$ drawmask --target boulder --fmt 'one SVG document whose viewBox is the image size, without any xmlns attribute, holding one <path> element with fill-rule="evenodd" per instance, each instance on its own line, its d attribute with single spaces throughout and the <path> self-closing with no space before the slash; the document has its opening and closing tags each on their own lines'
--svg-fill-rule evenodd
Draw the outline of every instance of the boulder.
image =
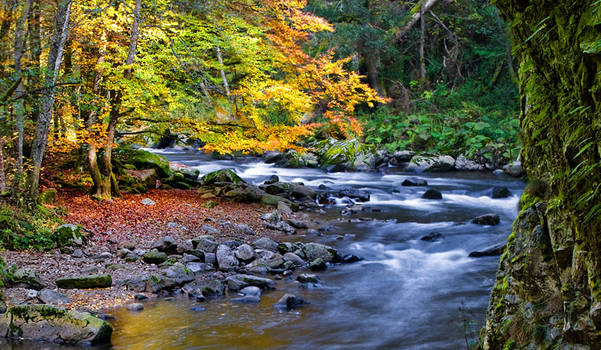
<svg viewBox="0 0 601 350">
<path fill-rule="evenodd" d="M 442 199 L 443 197 L 441 192 L 437 190 L 433 189 L 429 189 L 423 194 L 422 198 L 426 199 L 437 200 Z"/>
<path fill-rule="evenodd" d="M 418 173 L 423 172 L 431 172 L 450 171 L 454 169 L 455 163 L 455 159 L 450 156 L 431 156 L 433 157 L 415 156 L 407 166 L 406 170 L 416 172 Z"/>
<path fill-rule="evenodd" d="M 311 188 L 307 186 L 295 184 L 292 184 L 290 190 L 290 195 L 292 199 L 300 200 L 307 199 L 313 200 L 317 197 L 317 193 Z"/>
<path fill-rule="evenodd" d="M 288 252 L 289 253 L 285 253 L 283 256 L 284 261 L 290 261 L 297 267 L 301 267 L 305 265 L 305 264 L 304 260 L 294 253 Z"/>
<path fill-rule="evenodd" d="M 285 221 L 291 226 L 298 229 L 307 229 L 308 227 L 309 226 L 305 223 L 294 219 L 289 219 Z"/>
<path fill-rule="evenodd" d="M 357 262 L 362 260 L 362 258 L 352 254 L 347 254 L 342 257 L 341 263 L 346 264 Z"/>
<path fill-rule="evenodd" d="M 276 195 L 268 194 L 264 194 L 266 195 L 261 196 L 261 203 L 264 205 L 268 206 L 277 207 L 280 201 L 281 202 L 292 208 L 294 208 L 294 206 L 291 201 L 283 197 Z"/>
<path fill-rule="evenodd" d="M 390 163 L 394 166 L 397 166 L 410 161 L 415 156 L 415 152 L 406 150 L 402 150 L 404 151 L 395 151 L 391 157 Z"/>
<path fill-rule="evenodd" d="M 269 161 L 273 161 L 276 165 L 276 166 L 288 168 L 306 168 L 304 167 L 314 168 L 318 166 L 318 161 L 317 156 L 312 153 L 308 152 L 302 154 L 294 150 L 290 150 L 283 154 L 281 154 L 276 158 L 267 159 Z"/>
<path fill-rule="evenodd" d="M 17 287 L 30 288 L 36 290 L 40 290 L 46 287 L 46 285 L 35 271 L 29 268 L 17 268 L 15 264 L 7 270 L 0 273 L 2 276 L 2 282 L 4 282 L 6 286 L 11 287 Z"/>
<path fill-rule="evenodd" d="M 216 257 L 217 263 L 219 270 L 226 271 L 234 270 L 233 269 L 238 266 L 238 261 L 235 257 L 233 252 L 230 247 L 222 244 L 217 247 L 216 253 Z"/>
<path fill-rule="evenodd" d="M 264 226 L 270 229 L 283 232 L 287 234 L 294 234 L 296 233 L 295 229 L 286 222 L 282 221 L 275 223 L 266 222 Z"/>
<path fill-rule="evenodd" d="M 157 174 L 161 178 L 167 178 L 171 176 L 172 172 L 170 168 L 169 162 L 164 156 L 139 149 L 131 149 L 119 148 L 113 151 L 117 159 L 122 159 L 122 163 L 133 164 L 138 169 L 155 169 Z"/>
<path fill-rule="evenodd" d="M 520 161 L 515 161 L 515 162 L 508 164 L 503 167 L 503 171 L 507 174 L 513 177 L 521 177 L 526 175 L 525 169 L 522 166 Z"/>
<path fill-rule="evenodd" d="M 401 184 L 403 186 L 411 187 L 420 186 L 426 186 L 428 185 L 427 180 L 414 177 L 412 177 L 404 180 Z"/>
<path fill-rule="evenodd" d="M 259 249 L 275 252 L 279 251 L 278 250 L 278 243 L 266 237 L 263 237 L 253 242 L 252 245 L 254 248 Z"/>
<path fill-rule="evenodd" d="M 321 165 L 331 171 L 360 170 L 369 170 L 374 168 L 376 162 L 375 149 L 373 146 L 364 144 L 355 139 L 347 140 L 337 140 L 331 139 L 320 142 L 317 147 Z"/>
<path fill-rule="evenodd" d="M 38 299 L 44 304 L 59 305 L 63 304 L 67 304 L 71 302 L 70 299 L 65 296 L 57 291 L 50 289 L 42 289 L 38 294 Z"/>
<path fill-rule="evenodd" d="M 107 288 L 112 286 L 112 278 L 110 274 L 104 274 L 100 275 L 78 276 L 65 277 L 56 280 L 56 284 L 58 288 L 67 289 L 80 289 L 103 288 Z"/>
<path fill-rule="evenodd" d="M 500 244 L 493 245 L 480 250 L 471 252 L 468 257 L 479 257 L 494 256 L 501 255 L 504 251 L 507 245 L 506 243 L 498 243 Z"/>
<path fill-rule="evenodd" d="M 59 247 L 69 246 L 73 245 L 78 246 L 82 246 L 84 242 L 83 228 L 79 225 L 65 224 L 58 227 L 54 232 L 55 239 Z"/>
<path fill-rule="evenodd" d="M 177 244 L 175 240 L 175 239 L 170 236 L 163 236 L 165 237 L 160 237 L 152 246 L 153 249 L 156 249 L 160 252 L 170 253 L 175 254 L 177 251 Z"/>
<path fill-rule="evenodd" d="M 281 213 L 287 215 L 292 215 L 293 213 L 292 209 L 286 204 L 285 203 L 280 201 L 277 205 L 277 210 Z"/>
<path fill-rule="evenodd" d="M 202 251 L 206 253 L 213 253 L 216 251 L 218 244 L 213 236 L 208 235 L 204 235 L 193 239 L 192 242 L 195 248 L 196 249 Z"/>
<path fill-rule="evenodd" d="M 0 333 L 6 337 L 63 344 L 80 345 L 94 345 L 110 343 L 111 336 L 113 329 L 110 324 L 86 312 L 82 312 L 46 305 L 23 305 L 10 308 L 0 319 Z"/>
<path fill-rule="evenodd" d="M 277 303 L 274 306 L 275 309 L 286 311 L 294 310 L 295 309 L 306 304 L 306 303 L 301 297 L 295 296 L 297 295 L 287 293 L 279 299 Z"/>
<path fill-rule="evenodd" d="M 471 222 L 475 224 L 492 226 L 497 225 L 500 223 L 500 217 L 496 214 L 494 214 L 490 213 L 492 214 L 487 214 L 479 216 L 473 219 L 472 220 Z"/>
<path fill-rule="evenodd" d="M 321 258 L 318 258 L 314 260 L 309 264 L 309 269 L 313 271 L 324 271 L 327 269 L 327 265 L 325 261 Z"/>
<path fill-rule="evenodd" d="M 455 162 L 455 166 L 456 170 L 463 171 L 482 171 L 486 170 L 485 166 L 484 166 L 473 161 L 469 159 L 462 155 L 461 155 L 459 156 L 458 156 Z"/>
<path fill-rule="evenodd" d="M 178 262 L 170 266 L 163 270 L 163 276 L 168 279 L 173 280 L 177 285 L 181 285 L 194 280 L 194 276 L 192 271 L 191 271 L 185 266 L 181 263 Z"/>
<path fill-rule="evenodd" d="M 279 177 L 276 175 L 271 175 L 268 179 L 264 181 L 265 186 L 266 185 L 273 184 L 279 182 Z"/>
<path fill-rule="evenodd" d="M 182 287 L 182 292 L 190 297 L 195 298 L 198 300 L 203 300 L 223 296 L 225 293 L 225 285 L 221 281 L 217 280 L 206 280 L 208 281 L 193 282 L 189 283 Z"/>
<path fill-rule="evenodd" d="M 444 237 L 441 233 L 436 232 L 432 232 L 428 234 L 421 237 L 420 239 L 423 241 L 434 242 L 438 241 Z"/>
<path fill-rule="evenodd" d="M 279 211 L 276 210 L 269 213 L 264 213 L 266 214 L 261 215 L 261 219 L 269 222 L 276 223 L 282 221 L 282 217 Z"/>
<path fill-rule="evenodd" d="M 326 262 L 334 262 L 339 259 L 337 251 L 333 248 L 329 246 L 317 243 L 307 243 L 302 246 L 302 251 L 306 257 L 308 261 L 313 261 L 316 259 L 321 259 Z"/>
<path fill-rule="evenodd" d="M 510 190 L 506 187 L 494 187 L 492 190 L 492 192 L 491 197 L 494 199 L 506 198 L 511 196 L 511 194 Z"/>
<path fill-rule="evenodd" d="M 302 283 L 309 283 L 318 284 L 320 281 L 317 275 L 313 274 L 299 274 L 296 280 Z"/>
<path fill-rule="evenodd" d="M 207 224 L 203 224 L 201 227 L 201 231 L 206 235 L 213 236 L 220 235 L 221 233 L 221 231 L 213 226 Z M 214 241 L 214 237 L 212 237 L 213 239 Z"/>
<path fill-rule="evenodd" d="M 141 303 L 129 303 L 131 304 L 127 304 L 125 307 L 128 311 L 137 312 L 141 311 L 145 308 L 144 307 Z"/>
<path fill-rule="evenodd" d="M 347 197 L 353 199 L 354 199 L 360 202 L 366 202 L 370 200 L 370 193 L 366 191 L 354 189 L 352 188 L 348 188 L 341 190 L 336 194 L 340 197 Z"/>
<path fill-rule="evenodd" d="M 167 254 L 163 252 L 159 252 L 156 248 L 152 249 L 144 254 L 143 257 L 144 262 L 145 262 L 149 264 L 154 264 L 158 265 L 166 261 L 168 258 Z"/>
<path fill-rule="evenodd" d="M 255 253 L 253 248 L 249 245 L 247 244 L 243 244 L 236 248 L 235 255 L 238 260 L 245 262 L 251 261 L 254 257 Z"/>
<path fill-rule="evenodd" d="M 262 293 L 262 291 L 259 287 L 253 286 L 250 286 L 243 288 L 239 293 L 245 296 L 251 296 L 260 297 Z"/>
<path fill-rule="evenodd" d="M 248 286 L 254 286 L 263 289 L 275 289 L 275 282 L 268 278 L 259 277 L 251 275 L 243 274 L 236 274 L 238 275 L 231 276 L 226 279 L 227 284 L 230 289 L 237 291 L 244 288 Z"/>
<path fill-rule="evenodd" d="M 190 262 L 186 264 L 186 267 L 190 272 L 195 273 L 212 270 L 213 269 L 213 265 L 208 263 L 194 262 Z"/>
<path fill-rule="evenodd" d="M 212 172 L 205 175 L 200 179 L 201 184 L 205 186 L 208 185 L 222 184 L 226 183 L 239 184 L 243 184 L 246 182 L 241 178 L 231 169 L 223 169 L 216 171 Z"/>
</svg>

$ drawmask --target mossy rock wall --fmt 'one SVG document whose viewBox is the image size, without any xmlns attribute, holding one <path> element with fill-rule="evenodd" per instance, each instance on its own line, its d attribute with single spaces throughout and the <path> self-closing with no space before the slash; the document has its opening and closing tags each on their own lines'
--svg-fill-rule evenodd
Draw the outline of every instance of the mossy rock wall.
<svg viewBox="0 0 601 350">
<path fill-rule="evenodd" d="M 497 0 L 496 4 L 506 20 L 510 22 L 515 52 L 520 62 L 521 113 L 520 121 L 523 132 L 523 148 L 521 157 L 528 176 L 536 185 L 526 189 L 519 216 L 516 220 L 505 252 L 501 258 L 497 279 L 491 295 L 486 325 L 482 332 L 480 346 L 485 349 L 601 349 L 601 211 L 601 2 L 594 0 L 551 1 L 547 0 Z"/>
</svg>

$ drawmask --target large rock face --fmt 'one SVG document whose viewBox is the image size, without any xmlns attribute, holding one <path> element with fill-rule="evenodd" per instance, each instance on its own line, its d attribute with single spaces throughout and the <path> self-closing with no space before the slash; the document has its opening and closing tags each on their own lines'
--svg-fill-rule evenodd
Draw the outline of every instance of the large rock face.
<svg viewBox="0 0 601 350">
<path fill-rule="evenodd" d="M 92 345 L 109 343 L 113 329 L 110 324 L 86 312 L 82 312 L 46 305 L 26 305 L 11 307 L 0 319 L 0 335 L 5 337 L 41 341 L 64 344 Z"/>
<path fill-rule="evenodd" d="M 496 4 L 505 18 L 510 21 L 517 53 L 521 61 L 520 74 L 522 112 L 520 118 L 523 134 L 522 163 L 531 182 L 522 199 L 522 208 L 501 260 L 496 282 L 492 292 L 486 324 L 481 337 L 481 347 L 485 349 L 601 349 L 601 209 L 601 172 L 599 168 L 601 161 L 601 80 L 598 75 L 601 63 L 601 4 L 595 0 L 572 0 L 557 2 L 542 0 L 498 0 Z"/>
</svg>

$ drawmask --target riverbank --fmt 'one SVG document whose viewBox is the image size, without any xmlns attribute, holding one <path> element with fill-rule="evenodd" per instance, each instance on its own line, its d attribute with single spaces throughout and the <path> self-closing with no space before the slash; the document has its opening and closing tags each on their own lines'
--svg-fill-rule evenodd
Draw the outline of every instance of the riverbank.
<svg viewBox="0 0 601 350">
<path fill-rule="evenodd" d="M 145 263 L 142 255 L 137 259 L 128 259 L 123 253 L 123 248 L 133 251 L 137 249 L 148 252 L 156 241 L 165 237 L 172 237 L 180 248 L 174 255 L 178 258 L 184 258 L 186 242 L 207 233 L 209 226 L 215 229 L 212 233 L 217 243 L 230 242 L 237 244 L 251 244 L 263 236 L 278 242 L 284 233 L 266 227 L 262 215 L 272 212 L 273 208 L 251 203 L 237 203 L 217 198 L 203 199 L 196 190 L 166 190 L 156 189 L 143 194 L 127 194 L 111 201 L 99 202 L 80 192 L 74 191 L 59 192 L 57 204 L 66 209 L 65 222 L 82 225 L 86 232 L 86 243 L 81 247 L 62 252 L 57 249 L 47 252 L 28 252 L 2 251 L 0 255 L 8 265 L 15 264 L 21 268 L 27 268 L 36 272 L 47 289 L 55 289 L 57 279 L 65 276 L 111 274 L 113 282 L 111 288 L 79 289 L 57 289 L 71 301 L 59 304 L 66 307 L 95 312 L 106 311 L 135 301 L 135 296 L 141 293 L 128 288 L 127 281 L 143 279 L 159 270 L 156 265 Z M 9 288 L 4 291 L 8 307 L 34 301 L 38 295 L 30 288 Z M 306 213 L 281 213 L 283 219 L 293 219 L 305 222 L 311 226 L 317 223 Z M 208 276 L 216 272 L 212 269 L 203 274 Z M 153 293 L 142 292 L 146 297 L 154 297 Z"/>
</svg>

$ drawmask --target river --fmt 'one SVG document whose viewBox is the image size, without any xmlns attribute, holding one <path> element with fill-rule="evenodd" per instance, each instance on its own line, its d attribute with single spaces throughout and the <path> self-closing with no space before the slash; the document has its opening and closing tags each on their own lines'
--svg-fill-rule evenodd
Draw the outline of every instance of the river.
<svg viewBox="0 0 601 350">
<path fill-rule="evenodd" d="M 202 174 L 223 168 L 234 168 L 244 180 L 258 185 L 275 173 L 283 182 L 300 182 L 315 188 L 323 184 L 333 189 L 351 187 L 369 191 L 372 199 L 364 205 L 372 209 L 350 216 L 342 216 L 343 202 L 326 208 L 319 220 L 327 222 L 327 229 L 321 236 L 311 235 L 290 238 L 326 243 L 344 252 L 360 256 L 365 260 L 352 264 L 335 266 L 320 274 L 321 287 L 303 290 L 295 281 L 279 280 L 275 291 L 265 293 L 259 305 L 231 304 L 226 297 L 201 304 L 184 299 L 154 302 L 139 314 L 117 309 L 112 349 L 422 349 L 465 349 L 467 341 L 474 339 L 483 323 L 499 257 L 469 258 L 469 252 L 505 241 L 510 232 L 524 183 L 506 176 L 483 173 L 450 173 L 410 174 L 389 167 L 382 172 L 342 173 L 326 173 L 317 169 L 286 169 L 263 163 L 260 159 L 246 159 L 242 161 L 211 160 L 198 154 L 179 151 L 163 151 L 169 160 L 199 169 Z M 284 292 L 291 292 L 303 297 L 310 305 L 293 312 L 278 312 L 271 307 Z M 421 200 L 425 187 L 401 187 L 401 182 L 409 176 L 418 176 L 443 193 L 443 200 Z M 502 219 L 498 226 L 483 226 L 469 223 L 474 216 L 495 212 Z M 513 195 L 504 199 L 492 199 L 489 194 L 494 186 L 508 187 Z M 420 237 L 439 232 L 443 237 L 437 241 L 423 241 Z M 203 306 L 205 311 L 191 311 L 190 306 Z"/>
</svg>

